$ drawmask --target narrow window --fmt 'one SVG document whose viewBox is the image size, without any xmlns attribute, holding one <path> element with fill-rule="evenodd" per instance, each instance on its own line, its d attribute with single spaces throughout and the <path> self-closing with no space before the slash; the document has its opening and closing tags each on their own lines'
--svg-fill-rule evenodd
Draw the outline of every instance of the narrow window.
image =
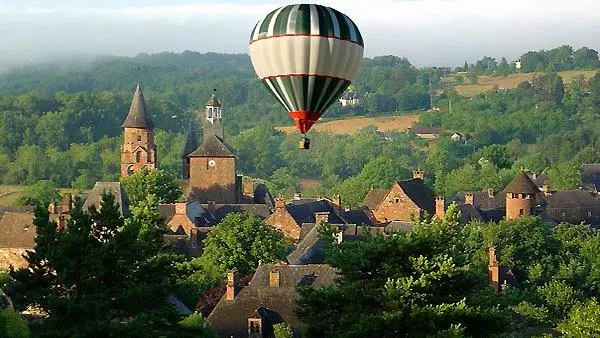
<svg viewBox="0 0 600 338">
<path fill-rule="evenodd" d="M 136 154 L 136 163 L 140 163 L 141 161 L 141 151 L 138 151 Z"/>
<path fill-rule="evenodd" d="M 257 318 L 249 318 L 248 321 L 248 332 L 251 337 L 257 337 L 262 333 L 262 329 L 261 320 Z"/>
<path fill-rule="evenodd" d="M 519 213 L 520 215 L 524 215 L 524 209 L 519 209 Z"/>
<path fill-rule="evenodd" d="M 137 136 L 137 140 L 139 143 L 142 139 L 140 135 Z"/>
</svg>

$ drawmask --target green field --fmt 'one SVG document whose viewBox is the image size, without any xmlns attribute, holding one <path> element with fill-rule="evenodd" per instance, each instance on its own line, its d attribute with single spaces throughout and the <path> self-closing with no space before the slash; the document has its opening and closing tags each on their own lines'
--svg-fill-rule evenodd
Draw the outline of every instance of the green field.
<svg viewBox="0 0 600 338">
<path fill-rule="evenodd" d="M 12 185 L 0 185 L 0 207 L 12 207 L 17 206 L 16 203 L 22 192 L 25 186 Z M 72 189 L 68 188 L 61 188 L 59 193 L 76 193 L 76 191 Z"/>
</svg>

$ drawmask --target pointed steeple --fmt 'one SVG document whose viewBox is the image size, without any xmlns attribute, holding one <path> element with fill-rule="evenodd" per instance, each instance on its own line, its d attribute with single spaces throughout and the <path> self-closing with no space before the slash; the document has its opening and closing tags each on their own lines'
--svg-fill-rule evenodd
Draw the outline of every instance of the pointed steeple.
<svg viewBox="0 0 600 338">
<path fill-rule="evenodd" d="M 190 153 L 191 153 L 199 147 L 198 134 L 194 120 L 194 118 L 190 119 L 189 125 L 186 136 L 186 140 L 180 153 L 180 158 L 187 158 Z"/>
<path fill-rule="evenodd" d="M 216 89 L 217 88 L 213 89 L 213 93 L 206 106 L 209 107 L 221 107 L 221 105 L 217 98 L 216 97 Z"/>
<path fill-rule="evenodd" d="M 137 128 L 150 129 L 154 128 L 153 122 L 150 118 L 148 113 L 146 104 L 142 90 L 140 84 L 138 83 L 133 97 L 131 106 L 127 117 L 125 121 L 122 126 L 124 128 Z"/>
</svg>

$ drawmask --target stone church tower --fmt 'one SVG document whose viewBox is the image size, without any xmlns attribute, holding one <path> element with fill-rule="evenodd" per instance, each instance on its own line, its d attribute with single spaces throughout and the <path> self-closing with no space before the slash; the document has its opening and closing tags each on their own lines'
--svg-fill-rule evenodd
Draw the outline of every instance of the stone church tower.
<svg viewBox="0 0 600 338">
<path fill-rule="evenodd" d="M 123 141 L 121 149 L 121 176 L 124 177 L 145 167 L 152 170 L 156 168 L 157 164 L 156 155 L 156 146 L 154 142 L 154 125 L 150 118 L 141 88 L 138 82 L 127 118 L 123 124 Z"/>
<path fill-rule="evenodd" d="M 190 187 L 194 198 L 202 203 L 206 203 L 210 201 L 221 204 L 234 204 L 239 202 L 239 184 L 236 173 L 236 158 L 232 149 L 225 141 L 221 120 L 221 105 L 217 99 L 215 90 L 207 104 L 204 114 L 203 134 L 203 140 L 201 144 L 195 147 L 196 139 L 194 135 L 196 131 L 192 120 L 181 155 L 182 159 L 182 177 L 189 180 Z"/>
</svg>

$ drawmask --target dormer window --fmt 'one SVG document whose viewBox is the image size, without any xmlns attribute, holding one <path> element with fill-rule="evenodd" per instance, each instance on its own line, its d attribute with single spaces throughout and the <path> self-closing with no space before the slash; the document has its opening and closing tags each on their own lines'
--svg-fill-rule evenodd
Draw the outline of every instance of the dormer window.
<svg viewBox="0 0 600 338">
<path fill-rule="evenodd" d="M 248 318 L 248 331 L 249 337 L 261 337 L 262 335 L 262 320 L 259 318 Z"/>
</svg>

